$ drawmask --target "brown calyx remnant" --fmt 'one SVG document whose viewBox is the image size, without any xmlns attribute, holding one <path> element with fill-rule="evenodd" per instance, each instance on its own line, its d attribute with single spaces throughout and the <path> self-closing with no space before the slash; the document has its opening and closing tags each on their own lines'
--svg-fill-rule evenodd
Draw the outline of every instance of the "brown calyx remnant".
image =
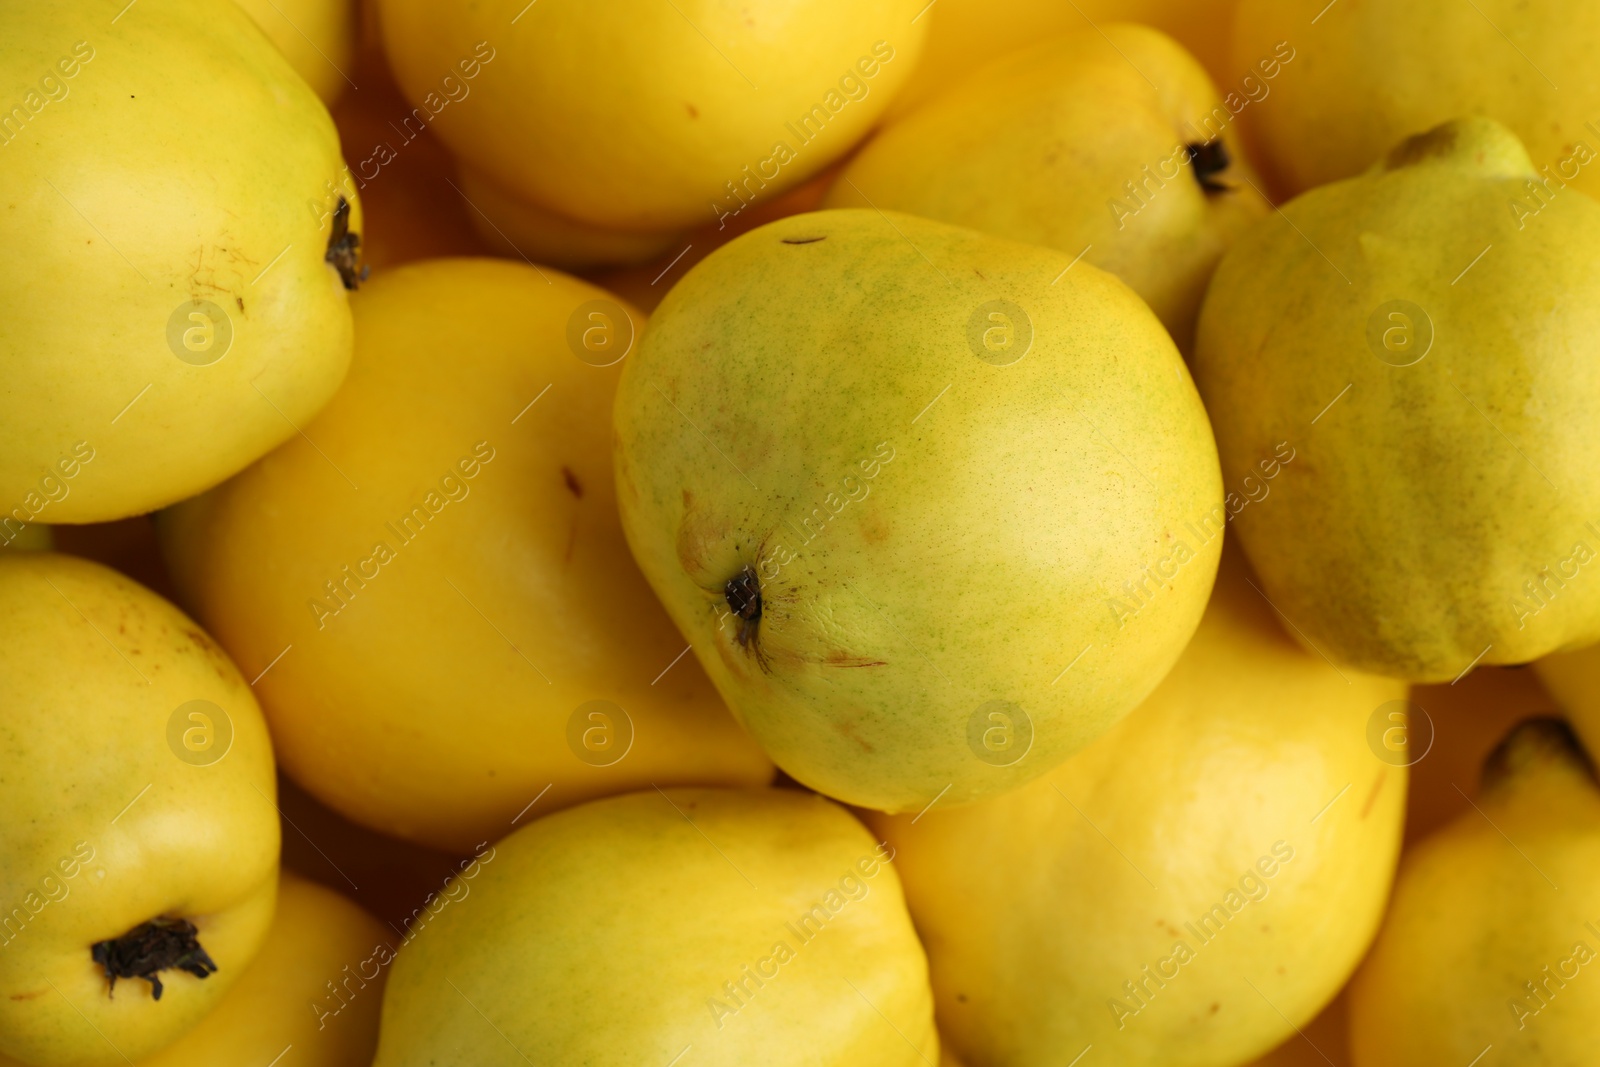
<svg viewBox="0 0 1600 1067">
<path fill-rule="evenodd" d="M 1217 176 L 1230 167 L 1232 160 L 1221 138 L 1207 142 L 1187 144 L 1186 149 L 1196 180 L 1205 191 L 1212 192 L 1230 191 L 1232 187 L 1228 184 L 1217 180 Z"/>
<path fill-rule="evenodd" d="M 359 264 L 360 236 L 349 229 L 350 204 L 342 195 L 333 215 L 332 230 L 324 259 L 336 268 L 346 290 L 354 290 L 367 278 L 370 268 Z"/>
<path fill-rule="evenodd" d="M 724 588 L 724 597 L 734 616 L 740 620 L 737 636 L 738 644 L 747 648 L 755 638 L 762 611 L 762 597 L 759 578 L 753 568 L 747 565 L 726 582 Z"/>
<path fill-rule="evenodd" d="M 159 971 L 178 968 L 202 980 L 219 969 L 197 939 L 198 929 L 186 919 L 157 918 L 140 924 L 119 937 L 94 943 L 91 948 L 92 960 L 103 968 L 108 981 L 108 996 L 113 995 L 117 978 L 143 978 L 151 984 L 153 999 L 160 1001 L 163 991 Z"/>
</svg>

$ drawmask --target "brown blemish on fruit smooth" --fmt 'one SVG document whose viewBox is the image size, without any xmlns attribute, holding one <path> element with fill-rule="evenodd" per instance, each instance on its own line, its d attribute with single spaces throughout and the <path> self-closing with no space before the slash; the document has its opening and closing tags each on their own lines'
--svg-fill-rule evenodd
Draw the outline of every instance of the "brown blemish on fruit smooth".
<svg viewBox="0 0 1600 1067">
<path fill-rule="evenodd" d="M 13 1001 L 22 1001 L 34 999 L 42 995 L 43 990 L 9 995 L 9 999 Z"/>
<path fill-rule="evenodd" d="M 1430 158 L 1448 155 L 1455 148 L 1458 138 L 1458 128 L 1451 124 L 1445 124 L 1408 138 L 1390 150 L 1383 162 L 1383 170 L 1388 171 L 1407 166 Z"/>
<path fill-rule="evenodd" d="M 188 640 L 187 646 L 180 641 L 174 641 L 174 649 L 181 656 L 195 651 L 210 664 L 221 680 L 231 683 L 236 673 L 236 669 L 229 658 L 211 638 L 196 627 L 185 627 L 180 631 L 179 636 Z M 168 633 L 167 629 L 163 624 L 162 633 Z M 153 669 L 159 669 L 159 664 L 155 664 Z"/>
<path fill-rule="evenodd" d="M 710 516 L 697 507 L 691 495 L 684 491 L 684 513 L 680 523 L 675 548 L 678 560 L 685 573 L 708 591 L 720 596 L 727 575 L 719 572 L 709 573 L 708 561 L 717 558 L 719 551 L 729 540 L 731 532 L 727 519 Z"/>
<path fill-rule="evenodd" d="M 875 751 L 875 747 L 857 735 L 855 724 L 836 721 L 832 725 L 837 732 L 859 745 L 864 752 L 871 753 Z"/>
<path fill-rule="evenodd" d="M 694 105 L 686 102 L 685 106 L 688 114 L 691 119 L 697 119 L 700 113 Z"/>
<path fill-rule="evenodd" d="M 789 245 L 802 245 L 819 242 L 825 240 L 826 236 L 821 236 L 802 238 L 782 238 L 780 242 Z"/>
<path fill-rule="evenodd" d="M 583 490 L 581 485 L 575 474 L 570 468 L 563 466 L 561 470 L 566 488 L 572 493 L 575 498 L 580 499 L 583 497 Z"/>
<path fill-rule="evenodd" d="M 836 650 L 829 653 L 824 662 L 830 666 L 847 668 L 868 667 L 887 665 L 887 661 L 872 659 L 852 655 Z"/>
<path fill-rule="evenodd" d="M 890 535 L 890 528 L 880 515 L 874 512 L 869 514 L 862 520 L 860 529 L 863 540 L 869 544 L 878 544 L 887 540 Z"/>
<path fill-rule="evenodd" d="M 1359 814 L 1360 820 L 1365 820 L 1372 808 L 1385 782 L 1387 774 L 1387 769 L 1380 769 L 1367 798 Z"/>
</svg>

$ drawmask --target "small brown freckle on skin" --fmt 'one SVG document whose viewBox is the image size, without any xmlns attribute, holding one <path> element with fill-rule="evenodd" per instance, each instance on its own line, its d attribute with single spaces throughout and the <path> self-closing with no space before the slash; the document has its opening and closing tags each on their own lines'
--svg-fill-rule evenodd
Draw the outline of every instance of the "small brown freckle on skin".
<svg viewBox="0 0 1600 1067">
<path fill-rule="evenodd" d="M 235 297 L 240 311 L 243 312 L 245 308 L 244 302 L 242 297 Z"/>
<path fill-rule="evenodd" d="M 583 490 L 581 485 L 576 476 L 569 467 L 563 466 L 561 470 L 566 488 L 572 493 L 575 498 L 580 499 L 583 497 Z"/>
<path fill-rule="evenodd" d="M 862 657 L 853 656 L 840 650 L 834 650 L 828 654 L 826 661 L 830 666 L 847 667 L 866 667 L 886 665 L 886 661 L 878 660 L 869 660 Z"/>
<path fill-rule="evenodd" d="M 958 993 L 957 998 L 958 1002 L 963 1004 L 968 1002 L 968 998 L 966 994 L 962 993 Z"/>
<path fill-rule="evenodd" d="M 788 245 L 804 245 L 819 242 L 825 240 L 826 236 L 821 236 L 802 238 L 782 238 L 781 243 Z"/>
<path fill-rule="evenodd" d="M 1209 1010 L 1209 1014 L 1215 1015 L 1220 1009 L 1220 1004 L 1216 1003 L 1212 1003 Z"/>
<path fill-rule="evenodd" d="M 691 119 L 697 119 L 699 116 L 699 111 L 694 105 L 686 102 L 685 106 Z"/>
<path fill-rule="evenodd" d="M 1380 770 L 1367 799 L 1361 810 L 1359 817 L 1362 821 L 1368 816 L 1386 780 L 1386 770 Z"/>
<path fill-rule="evenodd" d="M 855 732 L 855 725 L 841 722 L 836 722 L 833 727 L 840 733 L 860 745 L 865 752 L 875 752 L 875 747 L 857 736 Z"/>
</svg>

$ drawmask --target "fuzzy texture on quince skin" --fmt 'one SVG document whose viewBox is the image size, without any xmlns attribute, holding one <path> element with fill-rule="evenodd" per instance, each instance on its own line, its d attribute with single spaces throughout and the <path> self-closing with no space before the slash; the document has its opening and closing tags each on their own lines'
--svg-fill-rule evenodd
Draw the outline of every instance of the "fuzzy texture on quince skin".
<svg viewBox="0 0 1600 1067">
<path fill-rule="evenodd" d="M 536 797 L 541 811 L 656 784 L 764 785 L 773 766 L 727 712 L 629 556 L 614 504 L 610 450 L 612 394 L 644 318 L 593 286 L 555 271 L 497 259 L 444 259 L 408 265 L 376 276 L 351 302 L 360 328 L 350 378 L 304 433 L 215 490 L 163 513 L 159 529 L 169 569 L 184 599 L 254 676 L 285 770 L 325 804 L 367 827 L 458 852 L 501 836 Z M 611 350 L 591 354 L 578 343 L 586 336 Z"/>
<path fill-rule="evenodd" d="M 327 259 L 341 193 L 350 205 L 348 229 L 361 232 L 359 202 L 343 174 L 338 135 L 322 103 L 237 4 L 203 0 L 141 0 L 114 18 L 95 5 L 45 0 L 7 6 L 0 35 L 0 82 L 25 93 L 0 134 L 0 372 L 0 509 L 55 524 L 112 520 L 161 507 L 217 484 L 294 434 L 333 393 L 347 369 L 353 339 L 345 282 Z M 94 457 L 79 469 L 62 465 L 79 444 Z"/>
<path fill-rule="evenodd" d="M 1044 38 L 1118 21 L 1134 22 L 1156 28 L 1178 40 L 1206 66 L 1214 81 L 1233 89 L 1238 77 L 1229 65 L 1230 28 L 1236 0 L 1075 0 L 1067 5 L 1055 0 L 940 0 L 918 19 L 929 24 L 923 53 L 909 82 L 891 104 L 885 117 L 892 122 L 937 94 L 973 69 L 1012 54 Z"/>
<path fill-rule="evenodd" d="M 446 889 L 444 905 L 395 961 L 386 990 L 377 1067 L 524 1067 L 527 1062 L 605 1066 L 669 1062 L 690 1046 L 693 1062 L 711 1067 L 812 1067 L 925 1067 L 938 1057 L 926 960 L 907 913 L 891 856 L 856 819 L 828 800 L 795 790 L 673 790 L 648 791 L 598 801 L 539 819 L 498 842 Z"/>
<path fill-rule="evenodd" d="M 971 227 L 1002 238 L 1053 247 L 1118 275 L 1151 306 L 1181 346 L 1188 348 L 1206 282 L 1228 245 L 1269 207 L 1241 155 L 1229 112 L 1200 64 L 1170 37 L 1141 25 L 1112 24 L 1047 40 L 982 67 L 883 129 L 846 165 L 824 204 L 827 208 L 875 206 Z"/>
<path fill-rule="evenodd" d="M 604 5 L 494 0 L 451 8 L 429 0 L 378 0 L 386 53 L 409 98 L 435 114 L 438 133 L 483 181 L 551 216 L 565 241 L 588 228 L 625 232 L 599 242 L 600 248 L 631 239 L 649 259 L 644 233 L 680 231 L 709 222 L 753 198 L 774 196 L 824 169 L 865 135 L 915 68 L 927 22 L 915 19 L 926 0 L 815 0 L 802 4 L 733 5 L 717 0 L 614 0 Z M 470 82 L 462 82 L 455 71 L 482 46 L 494 54 Z"/>
<path fill-rule="evenodd" d="M 1378 928 L 1399 849 L 1408 775 L 1405 767 L 1377 761 L 1366 743 L 1366 724 L 1377 708 L 1406 694 L 1400 682 L 1336 670 L 1289 639 L 1230 550 L 1205 619 L 1177 665 L 1152 695 L 1109 733 L 1047 777 L 1003 797 L 953 810 L 938 805 L 920 816 L 871 816 L 868 821 L 895 848 L 913 917 L 928 950 L 941 1032 L 972 1063 L 1051 1067 L 1067 1063 L 1089 1043 L 1106 1062 L 1155 1067 L 1231 1067 L 1272 1048 L 1317 1014 L 1345 982 Z"/>
<path fill-rule="evenodd" d="M 1507 124 L 1526 145 L 1537 168 L 1549 167 L 1554 189 L 1571 180 L 1591 195 L 1600 191 L 1594 163 L 1600 158 L 1600 138 L 1589 125 L 1600 115 L 1600 66 L 1594 62 L 1595 41 L 1600 40 L 1600 6 L 1589 0 L 1362 0 L 1331 5 L 1325 0 L 1240 0 L 1233 24 L 1232 64 L 1242 72 L 1284 40 L 1300 51 L 1301 60 L 1272 84 L 1273 101 L 1243 113 L 1240 119 L 1273 176 L 1290 195 L 1362 172 L 1399 140 L 1458 117 L 1487 116 Z M 1510 194 L 1536 205 L 1530 189 Z"/>
<path fill-rule="evenodd" d="M 357 7 L 363 0 L 236 0 L 252 18 L 324 103 L 331 106 L 352 83 L 356 53 Z"/>
<path fill-rule="evenodd" d="M 1354 1067 L 1421 1067 L 1470 1062 L 1492 1044 L 1492 1061 L 1512 1067 L 1586 1067 L 1594 1062 L 1595 1019 L 1600 1012 L 1600 930 L 1600 794 L 1589 759 L 1560 720 L 1535 718 L 1518 727 L 1486 763 L 1484 784 L 1476 807 L 1406 853 L 1384 928 L 1350 988 L 1351 1051 Z"/>
<path fill-rule="evenodd" d="M 280 836 L 272 755 L 266 727 L 251 690 L 221 648 L 172 605 L 118 573 L 75 557 L 39 552 L 0 555 L 0 613 L 8 628 L 0 659 L 0 870 L 0 1052 L 39 1067 L 110 1067 L 147 1056 L 181 1036 L 223 1000 L 255 956 L 273 917 Z M 186 919 L 198 928 L 198 942 L 219 968 L 203 980 L 173 968 L 157 973 L 165 989 L 159 1002 L 141 978 L 118 978 L 113 993 L 90 948 L 157 918 Z"/>
<path fill-rule="evenodd" d="M 1236 521 L 1238 536 L 1272 600 L 1308 643 L 1341 664 L 1416 681 L 1450 681 L 1474 663 L 1517 663 L 1600 639 L 1600 581 L 1576 577 L 1600 549 L 1592 522 L 1600 512 L 1600 438 L 1588 430 L 1600 401 L 1600 245 L 1600 205 L 1578 192 L 1558 196 L 1522 229 L 1506 208 L 1533 170 L 1520 143 L 1500 124 L 1480 119 L 1449 124 L 1399 145 L 1367 174 L 1306 193 L 1240 239 L 1220 264 L 1201 313 L 1194 373 L 1214 422 L 1227 485 L 1235 486 L 1282 440 L 1300 455 L 1273 484 L 1271 498 L 1245 508 Z"/>
<path fill-rule="evenodd" d="M 906 215 L 844 209 L 785 218 L 738 238 L 697 265 L 663 302 L 617 391 L 617 498 L 633 554 L 731 707 L 779 765 L 806 785 L 850 803 L 896 811 L 973 800 L 1037 777 L 1100 734 L 1148 693 L 1176 659 L 1202 614 L 1220 552 L 1224 511 L 1210 427 L 1180 355 L 1152 313 L 1121 281 L 1068 255 Z"/>
</svg>

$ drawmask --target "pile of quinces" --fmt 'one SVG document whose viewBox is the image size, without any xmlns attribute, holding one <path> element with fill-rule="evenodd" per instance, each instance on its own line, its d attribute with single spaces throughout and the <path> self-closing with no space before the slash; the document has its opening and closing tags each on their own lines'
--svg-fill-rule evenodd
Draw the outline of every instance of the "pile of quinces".
<svg viewBox="0 0 1600 1067">
<path fill-rule="evenodd" d="M 1600 627 L 1600 135 L 1600 6 L 1578 0 L 119 0 L 15 0 L 0 19 L 0 1066 L 375 1067 L 566 1065 L 933 1067 L 1590 1065 L 1600 1025 Z"/>
</svg>

